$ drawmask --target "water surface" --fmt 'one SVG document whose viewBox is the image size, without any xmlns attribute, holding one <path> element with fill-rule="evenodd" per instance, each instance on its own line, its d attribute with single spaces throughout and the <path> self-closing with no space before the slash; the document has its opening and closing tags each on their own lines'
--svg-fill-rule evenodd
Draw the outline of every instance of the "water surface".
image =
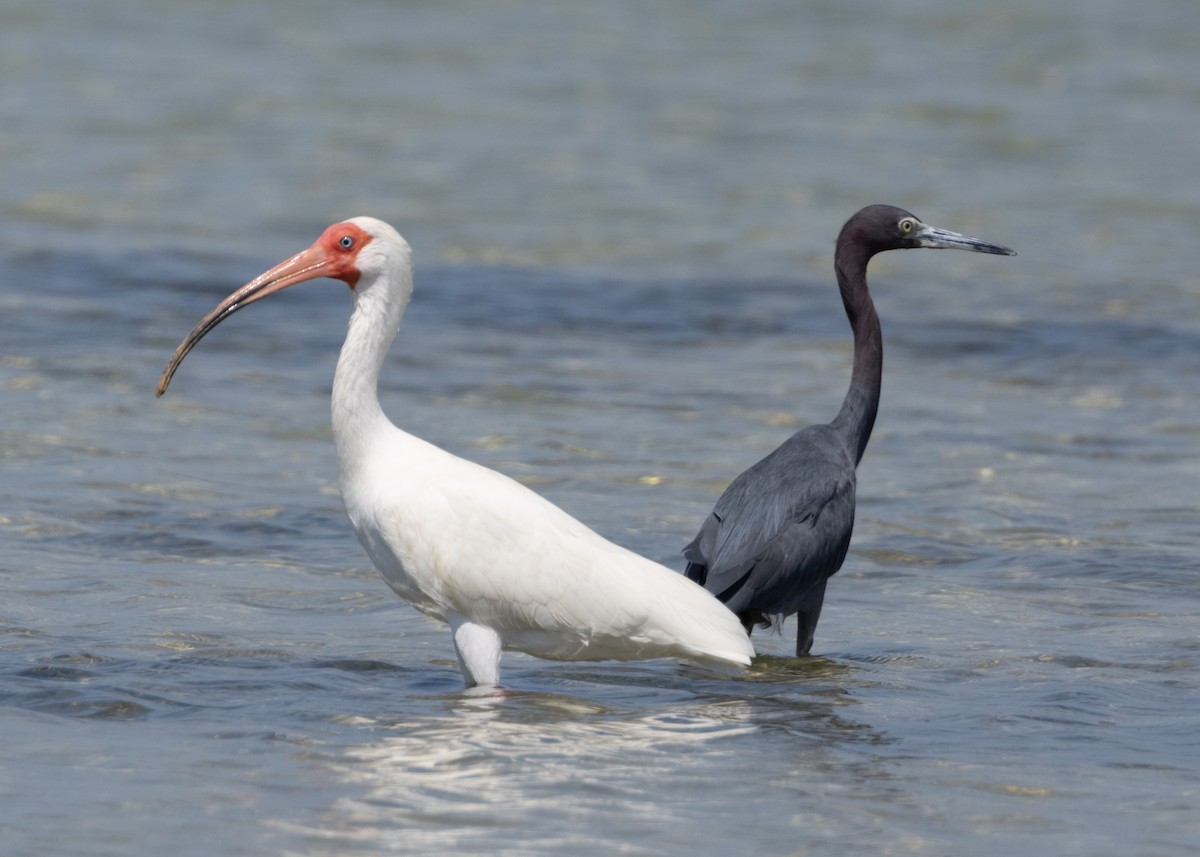
<svg viewBox="0 0 1200 857">
<path fill-rule="evenodd" d="M 1186 855 L 1200 838 L 1200 641 L 1197 637 L 1200 286 L 1192 256 L 1200 221 L 1193 177 L 1200 97 L 1195 4 L 1006 3 L 972 11 L 951 3 L 606 3 L 184 3 L 130 3 L 11 4 L 0 16 L 3 387 L 0 585 L 0 836 L 5 854 L 604 854 L 621 853 Z M 832 582 L 812 661 L 790 660 L 791 635 L 755 634 L 761 657 L 745 680 L 719 680 L 666 663 L 564 665 L 506 654 L 504 698 L 464 696 L 447 630 L 395 599 L 361 552 L 340 510 L 328 423 L 328 388 L 349 305 L 341 283 L 312 283 L 229 320 L 192 354 L 162 401 L 153 383 L 180 337 L 228 291 L 309 243 L 329 221 L 366 212 L 394 222 L 417 249 L 417 292 L 380 387 L 389 415 L 410 432 L 524 481 L 606 535 L 671 567 L 728 480 L 800 426 L 835 414 L 848 377 L 849 334 L 832 281 L 832 238 L 848 214 L 871 201 L 904 205 L 933 223 L 1016 247 L 1015 260 L 961 253 L 891 253 L 871 265 L 887 348 L 883 408 L 860 474 L 858 527 L 846 567 Z"/>
</svg>

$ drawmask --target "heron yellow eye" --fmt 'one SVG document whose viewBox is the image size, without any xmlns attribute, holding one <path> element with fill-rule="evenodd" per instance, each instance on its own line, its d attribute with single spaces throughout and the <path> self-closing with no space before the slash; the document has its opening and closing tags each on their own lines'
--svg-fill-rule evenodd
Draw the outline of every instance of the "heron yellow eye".
<svg viewBox="0 0 1200 857">
<path fill-rule="evenodd" d="M 898 224 L 901 234 L 906 236 L 912 234 L 916 227 L 916 223 L 915 219 L 906 217 L 900 220 Z"/>
</svg>

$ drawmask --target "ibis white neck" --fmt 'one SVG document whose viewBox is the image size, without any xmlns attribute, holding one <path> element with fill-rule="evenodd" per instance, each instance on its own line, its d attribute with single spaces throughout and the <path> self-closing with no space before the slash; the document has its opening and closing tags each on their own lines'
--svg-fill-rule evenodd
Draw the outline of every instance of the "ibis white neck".
<svg viewBox="0 0 1200 857">
<path fill-rule="evenodd" d="M 339 356 L 333 382 L 331 416 L 340 472 L 344 478 L 365 460 L 370 440 L 380 428 L 390 426 L 378 400 L 378 380 L 387 352 L 395 337 L 411 292 L 411 269 L 393 274 L 385 274 L 369 279 L 363 276 L 353 293 L 352 308 L 347 335 Z"/>
</svg>

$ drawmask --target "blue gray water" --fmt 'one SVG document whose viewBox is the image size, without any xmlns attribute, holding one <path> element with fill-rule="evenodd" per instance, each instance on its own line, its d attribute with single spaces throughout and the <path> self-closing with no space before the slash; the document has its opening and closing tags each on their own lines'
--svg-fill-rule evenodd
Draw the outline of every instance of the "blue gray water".
<svg viewBox="0 0 1200 857">
<path fill-rule="evenodd" d="M 6 855 L 495 854 L 1186 855 L 1200 842 L 1200 371 L 1199 231 L 1200 9 L 1192 0 L 1011 2 L 596 3 L 16 2 L 0 8 L 0 390 L 0 593 L 0 852 Z M 228 291 L 309 243 L 331 220 L 367 213 L 392 221 L 416 247 L 417 292 L 381 385 L 386 408 L 406 430 L 521 479 L 613 539 L 671 566 L 727 481 L 799 426 L 834 414 L 848 379 L 849 334 L 832 281 L 832 238 L 848 214 L 871 201 L 903 205 L 932 223 L 1016 247 L 1016 259 L 960 253 L 889 253 L 871 266 L 886 342 L 883 409 L 860 473 L 859 524 L 845 569 L 832 582 L 812 661 L 789 660 L 791 635 L 755 634 L 763 656 L 744 680 L 717 680 L 665 662 L 574 665 L 506 654 L 504 699 L 464 697 L 446 630 L 394 598 L 360 551 L 340 510 L 328 425 L 328 389 L 349 306 L 343 285 L 317 282 L 238 314 L 194 351 L 161 401 L 153 384 L 179 338 Z"/>
</svg>

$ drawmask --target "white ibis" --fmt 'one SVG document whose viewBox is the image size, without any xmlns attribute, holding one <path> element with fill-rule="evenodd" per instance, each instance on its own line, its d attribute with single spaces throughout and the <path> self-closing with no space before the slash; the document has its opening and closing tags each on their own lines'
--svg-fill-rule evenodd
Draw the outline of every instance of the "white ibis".
<svg viewBox="0 0 1200 857">
<path fill-rule="evenodd" d="M 506 476 L 456 456 L 397 428 L 386 417 L 377 398 L 377 379 L 412 292 L 411 251 L 406 241 L 388 223 L 362 216 L 329 227 L 312 246 L 252 280 L 221 302 L 179 345 L 158 382 L 157 395 L 162 396 L 184 357 L 212 328 L 239 309 L 297 283 L 323 277 L 342 280 L 351 288 L 352 312 L 332 384 L 332 422 L 343 502 L 359 541 L 393 590 L 422 612 L 449 623 L 461 669 L 467 686 L 497 686 L 502 648 L 557 660 L 680 658 L 727 674 L 749 664 L 754 649 L 736 616 L 700 586 L 671 570 L 610 542 L 545 499 Z"/>
</svg>

